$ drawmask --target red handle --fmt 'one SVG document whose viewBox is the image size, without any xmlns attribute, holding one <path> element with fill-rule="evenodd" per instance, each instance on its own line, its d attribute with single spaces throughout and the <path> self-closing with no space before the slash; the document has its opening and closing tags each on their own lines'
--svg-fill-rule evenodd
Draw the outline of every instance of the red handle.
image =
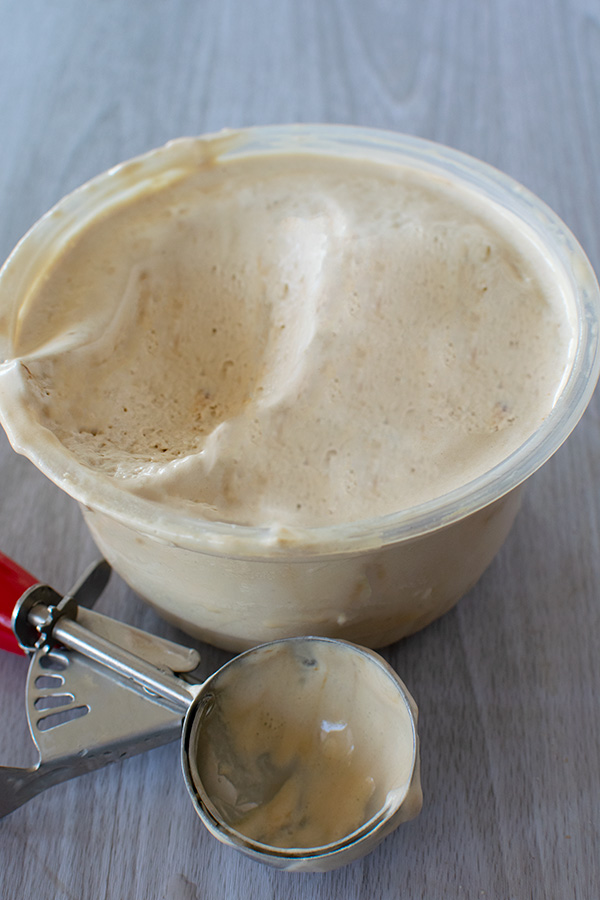
<svg viewBox="0 0 600 900">
<path fill-rule="evenodd" d="M 33 585 L 38 583 L 38 579 L 35 578 L 10 559 L 0 552 L 0 648 L 16 653 L 23 654 L 24 652 L 18 643 L 11 626 L 11 620 L 14 607 L 25 591 Z"/>
</svg>

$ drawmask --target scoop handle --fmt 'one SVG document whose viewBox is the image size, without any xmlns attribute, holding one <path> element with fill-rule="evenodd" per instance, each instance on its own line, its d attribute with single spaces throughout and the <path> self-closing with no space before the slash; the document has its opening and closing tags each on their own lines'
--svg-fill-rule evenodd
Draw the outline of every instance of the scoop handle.
<svg viewBox="0 0 600 900">
<path fill-rule="evenodd" d="M 38 583 L 38 579 L 31 575 L 12 560 L 0 552 L 0 649 L 24 655 L 24 652 L 17 640 L 12 629 L 11 619 L 15 606 L 25 591 L 32 586 Z"/>
</svg>

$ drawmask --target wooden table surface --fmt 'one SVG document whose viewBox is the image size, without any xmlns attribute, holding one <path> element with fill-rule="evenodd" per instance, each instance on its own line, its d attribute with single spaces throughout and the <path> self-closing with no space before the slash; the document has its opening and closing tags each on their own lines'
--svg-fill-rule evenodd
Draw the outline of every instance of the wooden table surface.
<svg viewBox="0 0 600 900">
<path fill-rule="evenodd" d="M 444 619 L 384 652 L 412 690 L 420 706 L 424 808 L 420 818 L 398 830 L 366 859 L 327 875 L 287 874 L 270 870 L 218 845 L 204 830 L 185 794 L 176 743 L 53 789 L 0 822 L 0 897 L 4 900 L 203 900 L 207 898 L 345 898 L 542 898 L 598 900 L 600 887 L 600 397 L 597 392 L 585 417 L 568 442 L 531 481 L 509 541 L 479 583 Z M 105 168 L 174 137 L 241 125 L 295 121 L 330 121 L 406 131 L 455 146 L 502 168 L 541 196 L 572 228 L 598 270 L 600 266 L 600 8 L 597 0 L 454 0 L 297 0 L 96 0 L 0 0 L 0 256 L 4 259 L 24 231 L 62 195 Z M 74 502 L 12 451 L 3 435 L 0 439 L 0 548 L 64 592 L 96 553 Z M 1 655 L 0 764 L 25 765 L 35 761 L 24 713 L 25 659 Z M 115 577 L 98 609 L 148 629 L 183 640 Z M 206 673 L 227 656 L 202 646 Z"/>
</svg>

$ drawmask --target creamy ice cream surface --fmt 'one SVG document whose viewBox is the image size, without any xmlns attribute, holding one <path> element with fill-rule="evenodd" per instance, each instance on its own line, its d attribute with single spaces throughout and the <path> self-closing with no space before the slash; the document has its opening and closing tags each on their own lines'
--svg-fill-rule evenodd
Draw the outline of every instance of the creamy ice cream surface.
<svg viewBox="0 0 600 900">
<path fill-rule="evenodd" d="M 19 367 L 28 404 L 39 420 L 79 461 L 129 492 L 208 519 L 254 525 L 318 526 L 382 515 L 436 498 L 486 472 L 523 443 L 549 413 L 572 362 L 572 315 L 563 282 L 535 237 L 518 219 L 453 179 L 405 165 L 299 152 L 228 158 L 198 153 L 195 141 L 189 141 L 189 164 L 90 219 L 49 261 L 11 325 L 11 367 Z"/>
</svg>

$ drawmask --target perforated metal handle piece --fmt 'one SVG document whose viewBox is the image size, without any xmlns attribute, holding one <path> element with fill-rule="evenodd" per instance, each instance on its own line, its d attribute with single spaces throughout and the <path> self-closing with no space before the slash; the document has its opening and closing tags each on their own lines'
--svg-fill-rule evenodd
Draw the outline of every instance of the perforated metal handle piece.
<svg viewBox="0 0 600 900">
<path fill-rule="evenodd" d="M 12 616 L 16 605 L 26 591 L 34 585 L 39 583 L 37 579 L 9 558 L 0 552 L 0 648 L 15 653 L 24 654 L 24 651 L 19 644 L 12 629 Z"/>
<path fill-rule="evenodd" d="M 51 786 L 179 738 L 183 717 L 200 688 L 198 682 L 181 680 L 174 673 L 191 673 L 200 663 L 198 651 L 152 635 L 88 609 L 101 592 L 110 575 L 110 566 L 103 560 L 93 564 L 64 597 L 36 579 L 0 553 L 0 648 L 31 654 L 27 691 L 27 711 L 31 735 L 39 751 L 39 763 L 32 768 L 0 767 L 0 819 Z"/>
</svg>

